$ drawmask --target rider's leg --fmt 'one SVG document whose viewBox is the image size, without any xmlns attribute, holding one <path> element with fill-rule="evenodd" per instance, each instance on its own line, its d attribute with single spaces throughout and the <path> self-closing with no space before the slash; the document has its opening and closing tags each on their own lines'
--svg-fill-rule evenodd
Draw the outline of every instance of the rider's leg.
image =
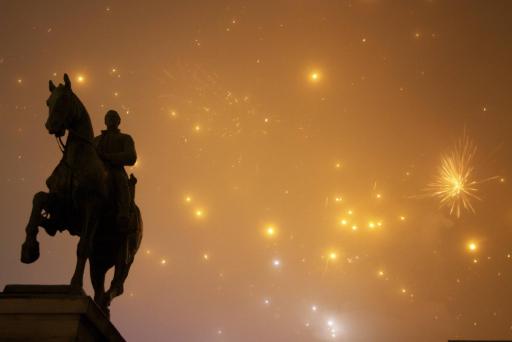
<svg viewBox="0 0 512 342">
<path fill-rule="evenodd" d="M 117 223 L 119 230 L 124 231 L 128 230 L 129 221 L 129 217 L 131 197 L 129 187 L 128 179 L 124 171 L 120 170 L 116 170 L 112 172 L 113 183 L 115 187 L 117 208 L 118 212 L 117 217 Z"/>
</svg>

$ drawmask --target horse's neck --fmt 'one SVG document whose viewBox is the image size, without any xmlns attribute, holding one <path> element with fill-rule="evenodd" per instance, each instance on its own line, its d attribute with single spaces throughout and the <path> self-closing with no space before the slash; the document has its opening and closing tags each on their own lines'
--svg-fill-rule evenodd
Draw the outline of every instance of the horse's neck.
<svg viewBox="0 0 512 342">
<path fill-rule="evenodd" d="M 73 108 L 72 108 L 75 119 L 70 126 L 70 136 L 72 139 L 74 134 L 77 136 L 73 138 L 78 138 L 86 139 L 92 141 L 94 137 L 94 134 L 91 122 L 90 117 L 85 107 L 81 102 L 75 94 L 75 99 Z"/>
<path fill-rule="evenodd" d="M 81 167 L 92 159 L 97 157 L 93 143 L 94 135 L 90 118 L 85 108 L 81 103 L 77 97 L 76 102 L 72 109 L 74 111 L 73 115 L 75 119 L 73 121 L 68 130 L 68 137 L 66 141 L 66 150 L 65 157 L 70 164 L 74 164 L 78 167 Z"/>
</svg>

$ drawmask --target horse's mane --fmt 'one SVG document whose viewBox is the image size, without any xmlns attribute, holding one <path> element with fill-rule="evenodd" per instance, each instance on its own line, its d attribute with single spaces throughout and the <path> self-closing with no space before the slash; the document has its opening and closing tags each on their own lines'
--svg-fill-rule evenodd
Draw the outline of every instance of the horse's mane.
<svg viewBox="0 0 512 342">
<path fill-rule="evenodd" d="M 94 137 L 94 133 L 90 116 L 87 110 L 81 101 L 75 93 L 71 92 L 72 96 L 71 97 L 71 102 L 72 114 L 76 121 L 80 123 L 82 127 L 74 127 L 72 128 L 78 131 L 80 129 L 78 133 L 82 135 L 82 137 L 92 140 Z"/>
</svg>

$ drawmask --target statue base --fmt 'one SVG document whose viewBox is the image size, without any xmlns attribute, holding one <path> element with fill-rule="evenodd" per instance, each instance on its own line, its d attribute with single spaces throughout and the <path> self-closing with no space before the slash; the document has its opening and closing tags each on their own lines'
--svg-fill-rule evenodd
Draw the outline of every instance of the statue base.
<svg viewBox="0 0 512 342">
<path fill-rule="evenodd" d="M 119 332 L 99 308 L 94 301 L 81 290 L 77 291 L 66 285 L 7 285 L 0 295 L 0 341 L 50 341 L 54 342 L 67 341 L 125 341 Z"/>
</svg>

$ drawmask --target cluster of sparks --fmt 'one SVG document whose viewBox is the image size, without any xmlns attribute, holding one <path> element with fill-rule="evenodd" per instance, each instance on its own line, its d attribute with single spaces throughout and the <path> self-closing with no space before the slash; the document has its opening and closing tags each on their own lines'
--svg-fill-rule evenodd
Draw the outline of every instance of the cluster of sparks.
<svg viewBox="0 0 512 342">
<path fill-rule="evenodd" d="M 441 164 L 436 178 L 428 187 L 432 196 L 439 199 L 441 206 L 449 208 L 450 214 L 460 218 L 462 210 L 470 211 L 474 213 L 475 209 L 472 200 L 481 200 L 477 193 L 479 190 L 477 186 L 483 182 L 476 179 L 474 173 L 474 159 L 477 149 L 476 145 L 465 134 L 457 143 L 452 151 L 442 157 Z"/>
<path fill-rule="evenodd" d="M 471 200 L 480 198 L 476 195 L 478 184 L 483 183 L 474 179 L 474 169 L 473 162 L 477 147 L 465 136 L 459 141 L 452 152 L 443 157 L 438 177 L 429 187 L 432 196 L 440 198 L 441 204 L 450 208 L 450 213 L 459 216 L 463 208 L 475 212 Z M 339 227 L 344 228 L 353 233 L 363 230 L 370 232 L 384 229 L 384 221 L 390 224 L 397 224 L 406 222 L 406 216 L 402 213 L 395 214 L 392 219 L 357 211 L 352 207 L 347 205 L 345 196 L 338 194 L 326 199 L 326 205 L 330 202 L 335 206 L 346 206 L 334 221 Z M 375 267 L 373 277 L 389 283 L 395 293 L 412 301 L 416 300 L 416 294 L 399 279 L 391 276 L 383 267 Z M 345 262 L 350 265 L 362 259 L 359 255 L 347 257 L 344 252 L 337 248 L 328 247 L 320 257 L 325 263 L 324 275 L 328 270 L 329 266 Z M 342 338 L 344 330 L 331 318 L 327 318 L 322 324 L 314 324 L 310 321 L 305 321 L 305 327 L 322 326 L 327 327 L 327 335 L 332 339 Z M 261 235 L 266 239 L 274 242 L 273 246 L 277 246 L 277 241 L 284 234 L 274 222 L 269 222 L 260 228 Z M 192 217 L 196 220 L 203 220 L 205 216 L 204 206 L 196 206 L 198 199 L 187 193 L 183 198 L 184 204 L 191 209 Z M 476 239 L 466 240 L 464 245 L 467 252 L 471 257 L 471 262 L 476 265 L 479 261 L 476 255 L 479 250 L 479 243 Z M 279 272 L 284 271 L 287 263 L 277 253 L 267 261 L 269 266 Z M 376 203 L 384 200 L 383 193 L 376 191 L 375 186 L 370 196 Z M 206 252 L 201 252 L 200 256 L 205 263 L 210 260 L 210 254 Z M 267 296 L 262 298 L 265 306 L 272 306 L 272 300 Z M 164 267 L 169 261 L 163 257 L 156 260 Z M 311 312 L 317 313 L 318 307 L 315 303 L 311 308 Z M 335 169 L 341 169 L 341 161 L 334 164 Z M 151 254 L 148 249 L 145 254 Z M 505 182 L 501 178 L 499 182 Z"/>
</svg>

